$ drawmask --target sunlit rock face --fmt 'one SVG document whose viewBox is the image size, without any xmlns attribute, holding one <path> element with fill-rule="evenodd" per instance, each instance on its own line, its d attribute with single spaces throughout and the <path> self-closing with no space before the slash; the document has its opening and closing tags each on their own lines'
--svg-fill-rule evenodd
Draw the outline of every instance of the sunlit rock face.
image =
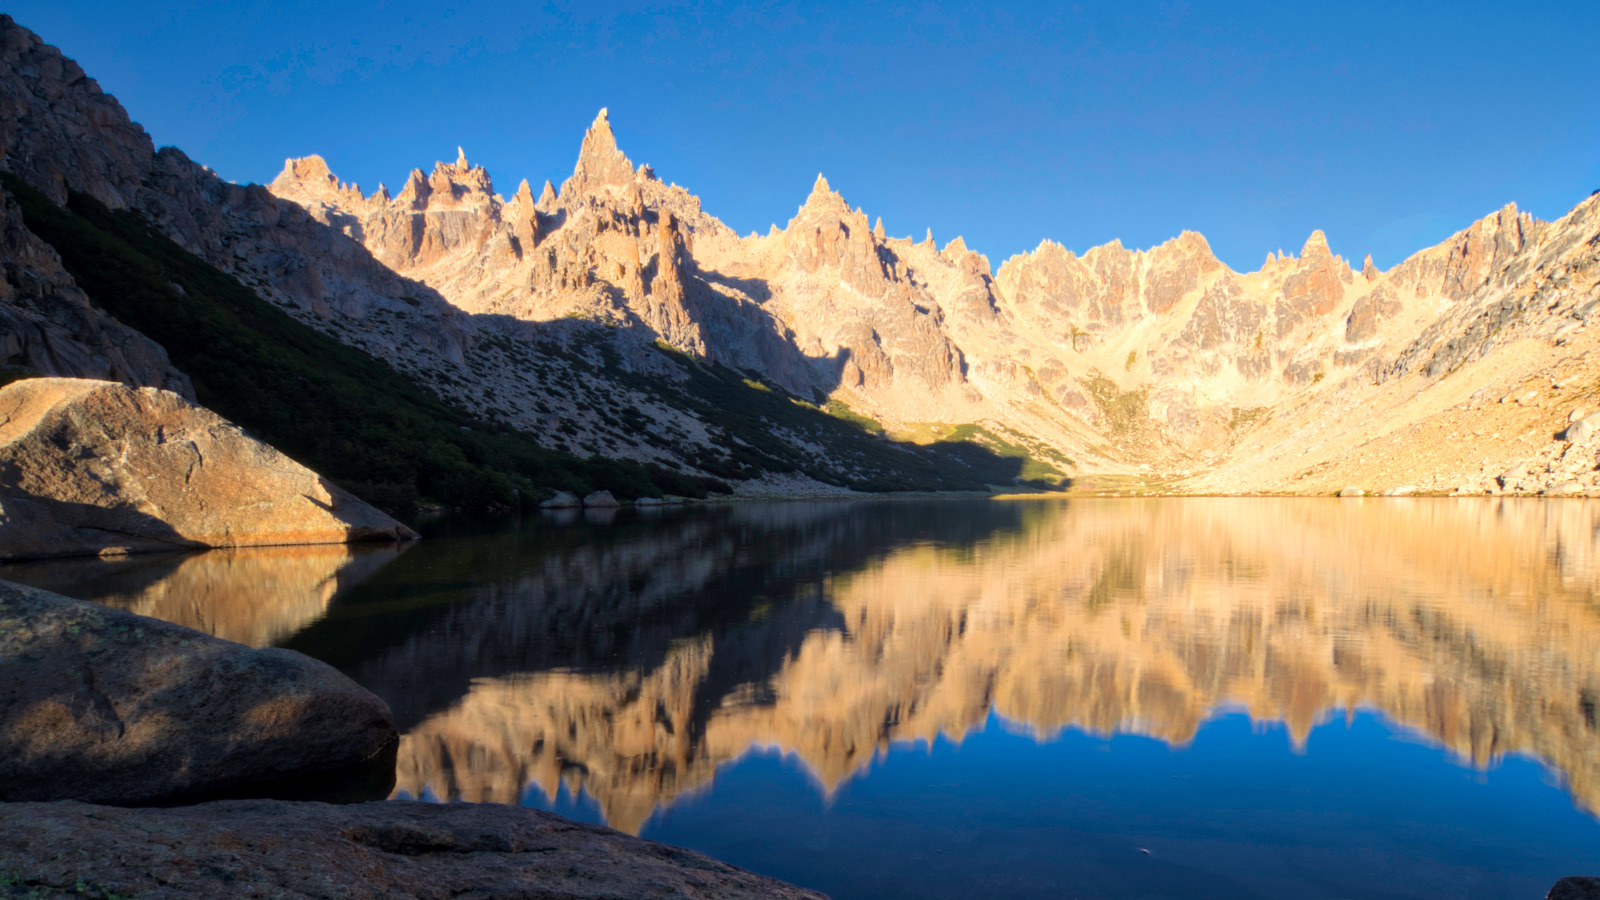
<svg viewBox="0 0 1600 900">
<path fill-rule="evenodd" d="M 171 392 L 77 378 L 33 378 L 0 387 L 0 560 L 104 555 L 190 548 L 332 543 L 415 538 L 410 529 L 247 434 L 233 424 Z"/>
<path fill-rule="evenodd" d="M 735 626 L 713 627 L 676 640 L 658 664 L 618 670 L 549 669 L 475 680 L 460 701 L 412 726 L 402 738 L 398 785 L 407 794 L 515 802 L 531 784 L 553 796 L 561 784 L 596 797 L 612 826 L 636 831 L 658 806 L 713 779 L 716 767 L 760 746 L 796 753 L 829 790 L 897 742 L 961 737 L 993 713 L 1046 737 L 1068 727 L 1098 734 L 1137 733 L 1184 745 L 1218 709 L 1242 707 L 1258 720 L 1283 721 L 1298 745 L 1320 721 L 1368 707 L 1444 746 L 1464 764 L 1485 767 L 1507 753 L 1527 753 L 1555 767 L 1581 804 L 1600 807 L 1600 774 L 1592 749 L 1600 735 L 1596 532 L 1600 511 L 1594 504 L 1420 504 L 1204 500 L 1027 507 L 1022 526 L 964 546 L 909 545 L 805 587 Z"/>
<path fill-rule="evenodd" d="M 1182 476 L 1223 463 L 1220 476 L 1191 486 L 1215 490 L 1334 490 L 1305 478 L 1337 468 L 1364 479 L 1409 476 L 1359 470 L 1346 447 L 1304 438 L 1307 430 L 1340 430 L 1365 439 L 1437 417 L 1441 409 L 1415 400 L 1441 378 L 1489 355 L 1511 362 L 1455 378 L 1461 396 L 1534 377 L 1555 377 L 1556 355 L 1517 360 L 1496 351 L 1524 339 L 1547 340 L 1587 315 L 1585 304 L 1596 298 L 1593 200 L 1554 223 L 1539 222 L 1511 205 L 1385 273 L 1366 260 L 1358 271 L 1314 231 L 1297 255 L 1276 252 L 1255 272 L 1235 272 L 1215 258 L 1203 236 L 1189 231 L 1150 250 L 1129 250 L 1117 240 L 1079 255 L 1050 241 L 1005 261 L 996 272 L 958 236 L 941 249 L 932 239 L 892 238 L 820 177 L 786 226 L 741 238 L 701 209 L 698 198 L 625 157 L 604 111 L 586 133 L 572 177 L 535 200 L 526 180 L 508 202 L 493 194 L 486 171 L 440 162 L 429 177 L 416 169 L 400 196 L 366 195 L 337 181 L 320 159 L 290 160 L 270 190 L 355 238 L 396 271 L 424 283 L 460 309 L 543 323 L 574 317 L 634 326 L 694 356 L 755 371 L 803 397 L 833 396 L 909 435 L 929 423 L 991 422 L 1070 456 L 1083 471 L 1118 472 L 1139 461 Z M 1427 460 L 1416 454 L 1410 477 L 1428 476 L 1431 490 L 1453 489 L 1473 476 L 1462 460 Z M 1345 413 L 1354 405 L 1370 410 L 1359 422 Z"/>
</svg>

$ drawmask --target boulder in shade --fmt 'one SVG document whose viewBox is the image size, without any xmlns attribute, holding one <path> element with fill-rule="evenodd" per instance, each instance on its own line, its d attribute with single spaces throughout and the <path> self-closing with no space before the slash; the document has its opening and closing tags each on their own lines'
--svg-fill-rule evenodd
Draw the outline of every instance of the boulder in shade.
<svg viewBox="0 0 1600 900">
<path fill-rule="evenodd" d="M 0 580 L 0 802 L 71 799 L 121 805 L 160 803 L 202 796 L 240 793 L 336 770 L 356 769 L 392 750 L 397 741 L 390 710 L 382 700 L 326 664 L 286 649 L 253 649 L 176 625 Z"/>
</svg>

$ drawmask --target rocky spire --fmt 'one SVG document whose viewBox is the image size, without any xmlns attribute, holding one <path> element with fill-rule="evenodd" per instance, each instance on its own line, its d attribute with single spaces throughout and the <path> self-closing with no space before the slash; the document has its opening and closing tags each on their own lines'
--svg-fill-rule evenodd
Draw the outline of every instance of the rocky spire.
<svg viewBox="0 0 1600 900">
<path fill-rule="evenodd" d="M 1365 257 L 1362 269 L 1362 275 L 1368 282 L 1376 280 L 1381 274 L 1375 265 L 1369 252 Z"/>
<path fill-rule="evenodd" d="M 470 168 L 463 146 L 458 145 L 458 158 L 455 164 L 457 168 L 464 171 Z"/>
<path fill-rule="evenodd" d="M 880 242 L 886 239 L 886 235 L 881 216 L 877 218 L 873 233 L 876 239 L 880 241 Z"/>
<path fill-rule="evenodd" d="M 538 205 L 547 207 L 555 202 L 557 198 L 556 193 L 550 181 L 547 179 L 544 184 L 540 197 L 538 201 Z"/>
<path fill-rule="evenodd" d="M 807 210 L 832 210 L 842 213 L 848 213 L 849 209 L 841 195 L 833 191 L 823 174 L 819 173 L 814 184 L 811 192 L 802 207 L 802 211 Z"/>
<path fill-rule="evenodd" d="M 679 259 L 681 239 L 673 213 L 664 211 L 658 223 L 658 241 L 659 245 L 657 273 L 651 288 L 651 293 L 664 302 L 676 305 L 682 303 L 685 293 Z"/>
<path fill-rule="evenodd" d="M 1301 259 L 1308 259 L 1316 257 L 1328 257 L 1332 255 L 1324 233 L 1320 230 L 1314 230 L 1304 245 L 1300 255 Z"/>
<path fill-rule="evenodd" d="M 428 198 L 431 193 L 431 188 L 427 178 L 421 169 L 414 169 L 409 173 L 406 183 L 403 187 L 397 199 L 401 205 L 417 209 L 422 209 L 426 207 Z"/>
<path fill-rule="evenodd" d="M 618 147 L 609 122 L 608 111 L 603 107 L 585 134 L 573 175 L 562 185 L 561 194 L 566 195 L 569 191 L 588 192 L 602 187 L 625 185 L 634 179 L 635 171 L 631 163 Z"/>
<path fill-rule="evenodd" d="M 528 180 L 525 177 L 520 183 L 512 199 L 511 203 L 525 206 L 531 208 L 535 203 Z"/>
</svg>

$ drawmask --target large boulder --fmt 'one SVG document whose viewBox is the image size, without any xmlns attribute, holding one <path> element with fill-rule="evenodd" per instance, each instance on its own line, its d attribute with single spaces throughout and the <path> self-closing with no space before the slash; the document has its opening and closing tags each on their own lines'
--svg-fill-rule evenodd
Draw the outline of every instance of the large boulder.
<svg viewBox="0 0 1600 900">
<path fill-rule="evenodd" d="M 578 508 L 583 505 L 583 501 L 571 492 L 557 490 L 552 497 L 539 503 L 539 507 L 543 509 L 557 509 Z"/>
<path fill-rule="evenodd" d="M 584 508 L 614 509 L 621 505 L 610 492 L 605 490 L 599 490 L 586 495 L 582 501 Z"/>
<path fill-rule="evenodd" d="M 284 649 L 252 649 L 179 626 L 0 580 L 0 801 L 73 799 L 112 804 L 146 804 L 212 795 L 245 793 L 332 771 L 359 772 L 364 762 L 381 759 L 398 742 L 390 711 L 383 701 L 324 663 Z"/>
<path fill-rule="evenodd" d="M 169 391 L 84 379 L 36 378 L 0 387 L 0 560 L 205 547 L 327 543 L 415 537 L 409 529 L 209 411 Z"/>
<path fill-rule="evenodd" d="M 217 802 L 172 809 L 116 809 L 77 803 L 0 805 L 0 872 L 7 872 L 15 889 L 36 891 L 38 895 L 171 897 L 394 898 L 630 898 L 653 897 L 794 900 L 825 900 L 822 895 L 742 870 L 694 852 L 631 837 L 602 826 L 576 823 L 544 811 L 492 804 L 436 804 L 396 801 L 343 806 L 258 800 Z"/>
</svg>

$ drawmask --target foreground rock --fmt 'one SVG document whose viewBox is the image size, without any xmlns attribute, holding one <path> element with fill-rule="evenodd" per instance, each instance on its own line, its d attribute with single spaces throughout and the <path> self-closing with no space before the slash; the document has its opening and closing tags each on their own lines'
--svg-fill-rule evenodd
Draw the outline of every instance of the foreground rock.
<svg viewBox="0 0 1600 900">
<path fill-rule="evenodd" d="M 330 543 L 415 537 L 409 529 L 214 414 L 169 391 L 85 379 L 37 378 L 0 387 L 0 560 L 206 547 Z"/>
<path fill-rule="evenodd" d="M 290 650 L 248 648 L 183 627 L 0 580 L 0 801 L 72 799 L 130 805 L 240 792 L 359 766 L 380 758 L 397 741 L 390 711 L 384 702 L 327 665 Z"/>
<path fill-rule="evenodd" d="M 77 803 L 0 805 L 0 869 L 14 878 L 13 890 L 38 891 L 35 896 L 239 897 L 442 898 L 465 897 L 634 898 L 822 898 L 816 894 L 724 864 L 700 854 L 634 838 L 604 827 L 571 822 L 541 811 L 499 805 L 384 802 L 347 806 L 271 801 L 227 801 L 174 809 L 116 809 Z"/>
</svg>

